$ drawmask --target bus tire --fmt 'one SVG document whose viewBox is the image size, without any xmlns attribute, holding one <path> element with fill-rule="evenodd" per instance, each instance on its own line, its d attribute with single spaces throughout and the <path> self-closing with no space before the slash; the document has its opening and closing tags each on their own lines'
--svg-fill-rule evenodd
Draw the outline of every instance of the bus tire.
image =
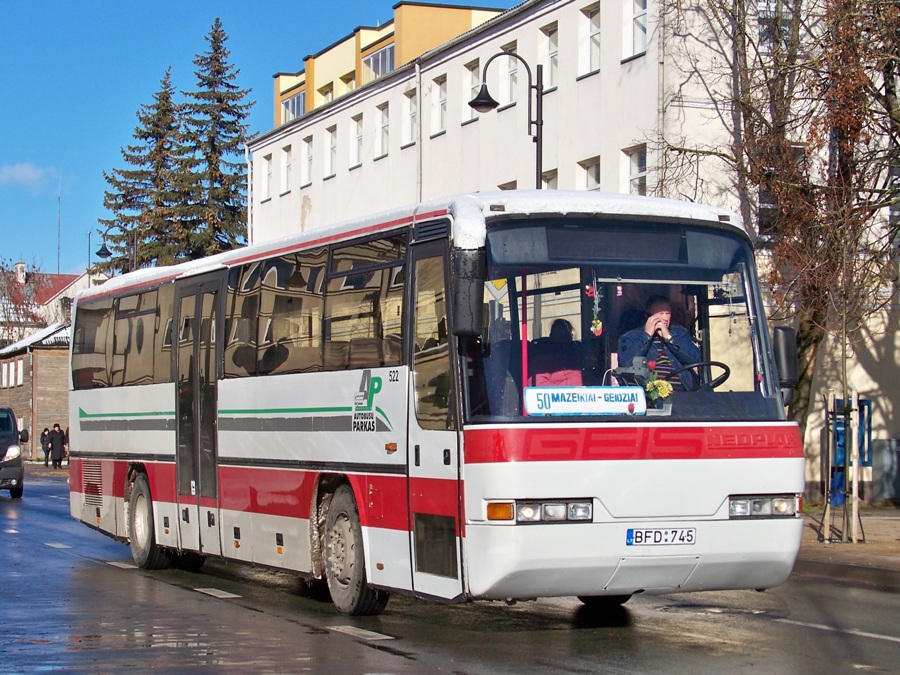
<svg viewBox="0 0 900 675">
<path fill-rule="evenodd" d="M 340 612 L 351 615 L 374 615 L 382 612 L 389 600 L 389 593 L 371 588 L 367 583 L 361 526 L 358 510 L 351 488 L 345 484 L 337 488 L 328 510 L 325 531 L 325 562 L 327 582 L 332 601 Z"/>
<path fill-rule="evenodd" d="M 135 562 L 141 569 L 161 569 L 167 567 L 170 561 L 167 552 L 156 544 L 152 500 L 148 482 L 146 476 L 140 472 L 136 477 L 131 491 L 129 517 L 130 549 Z"/>
<path fill-rule="evenodd" d="M 203 566 L 207 557 L 198 553 L 188 551 L 184 551 L 170 557 L 172 566 L 178 569 L 190 572 L 198 572 Z"/>
<path fill-rule="evenodd" d="M 633 596 L 629 595 L 604 595 L 599 596 L 578 596 L 578 598 L 588 609 L 601 611 L 604 610 L 611 610 L 624 604 Z"/>
</svg>

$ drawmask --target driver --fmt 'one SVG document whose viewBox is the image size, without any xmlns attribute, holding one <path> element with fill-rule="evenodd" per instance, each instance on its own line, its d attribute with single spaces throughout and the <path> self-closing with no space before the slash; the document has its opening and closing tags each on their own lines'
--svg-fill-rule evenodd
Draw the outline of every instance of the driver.
<svg viewBox="0 0 900 675">
<path fill-rule="evenodd" d="M 675 374 L 680 368 L 701 361 L 701 352 L 685 328 L 671 322 L 672 310 L 668 299 L 659 295 L 649 297 L 645 305 L 647 319 L 644 326 L 633 329 L 620 336 L 618 343 L 618 356 L 619 364 L 630 365 L 635 357 L 646 357 L 649 363 L 655 361 L 655 371 L 658 378 L 670 381 L 676 389 L 696 390 L 698 386 L 697 378 L 690 368 Z"/>
</svg>

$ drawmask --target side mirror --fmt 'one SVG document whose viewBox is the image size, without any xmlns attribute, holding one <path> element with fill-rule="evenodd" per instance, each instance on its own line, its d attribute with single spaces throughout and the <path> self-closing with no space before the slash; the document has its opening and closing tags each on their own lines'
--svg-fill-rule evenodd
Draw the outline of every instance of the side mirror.
<svg viewBox="0 0 900 675">
<path fill-rule="evenodd" d="M 795 388 L 799 380 L 799 374 L 798 355 L 796 339 L 796 332 L 790 327 L 775 327 L 774 332 L 774 347 L 776 363 L 783 400 L 785 405 L 789 405 L 793 398 Z"/>
<path fill-rule="evenodd" d="M 19 439 L 21 443 L 27 443 L 29 439 L 29 433 L 27 429 L 24 429 L 20 431 L 19 435 Z"/>
<path fill-rule="evenodd" d="M 457 336 L 475 336 L 482 334 L 483 324 L 484 286 L 486 275 L 486 254 L 484 249 L 452 249 L 451 256 L 453 288 L 452 295 L 452 333 Z"/>
</svg>

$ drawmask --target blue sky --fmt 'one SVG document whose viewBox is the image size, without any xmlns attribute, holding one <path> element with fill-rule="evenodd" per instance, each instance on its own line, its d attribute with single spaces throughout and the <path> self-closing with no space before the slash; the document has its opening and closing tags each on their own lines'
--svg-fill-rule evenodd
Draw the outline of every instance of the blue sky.
<svg viewBox="0 0 900 675">
<path fill-rule="evenodd" d="M 250 132 L 265 132 L 273 127 L 273 74 L 301 70 L 303 56 L 314 53 L 350 33 L 357 25 L 376 25 L 392 19 L 395 0 L 290 0 L 286 2 L 234 0 L 40 0 L 36 1 L 0 0 L 0 81 L 3 93 L 0 121 L 0 259 L 25 262 L 47 272 L 80 273 L 97 260 L 92 254 L 100 247 L 97 220 L 107 215 L 102 204 L 106 185 L 101 172 L 124 167 L 119 149 L 132 142 L 139 106 L 152 103 L 166 69 L 171 66 L 173 83 L 178 90 L 195 90 L 193 57 L 209 48 L 205 38 L 218 15 L 229 38 L 230 61 L 241 71 L 236 84 L 252 91 L 249 98 L 256 101 L 249 118 Z M 444 4 L 512 7 L 520 0 L 443 0 Z"/>
</svg>

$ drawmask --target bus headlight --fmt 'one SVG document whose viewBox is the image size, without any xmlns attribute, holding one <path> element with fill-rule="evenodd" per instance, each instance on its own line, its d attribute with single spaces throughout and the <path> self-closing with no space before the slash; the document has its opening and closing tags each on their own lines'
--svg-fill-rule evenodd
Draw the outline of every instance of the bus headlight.
<svg viewBox="0 0 900 675">
<path fill-rule="evenodd" d="M 729 518 L 767 518 L 794 517 L 798 512 L 799 497 L 795 495 L 759 495 L 757 496 L 730 496 L 729 501 Z"/>
<path fill-rule="evenodd" d="M 574 521 L 591 522 L 593 518 L 592 501 L 588 500 L 567 501 L 559 500 L 546 501 L 500 501 L 487 503 L 486 513 L 488 521 L 513 521 L 513 515 L 515 523 L 535 523 L 570 522 Z"/>
<path fill-rule="evenodd" d="M 20 456 L 21 450 L 18 445 L 10 445 L 7 449 L 2 461 L 8 461 L 16 458 Z"/>
</svg>

